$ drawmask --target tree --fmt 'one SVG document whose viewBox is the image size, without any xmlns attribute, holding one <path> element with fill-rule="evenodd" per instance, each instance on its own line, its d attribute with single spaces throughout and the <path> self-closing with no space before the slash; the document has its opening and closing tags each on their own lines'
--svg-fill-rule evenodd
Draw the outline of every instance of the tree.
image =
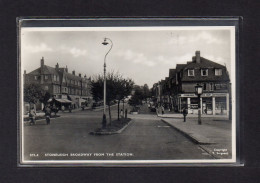
<svg viewBox="0 0 260 183">
<path fill-rule="evenodd" d="M 109 72 L 111 73 L 107 73 L 106 80 L 106 104 L 108 105 L 109 111 L 109 115 L 110 125 L 111 123 L 111 112 L 110 107 L 112 103 L 112 101 L 117 100 L 118 100 L 118 117 L 119 115 L 119 107 L 120 101 L 131 93 L 134 82 L 130 79 L 124 79 L 119 73 Z M 94 76 L 91 82 L 91 92 L 94 100 L 97 101 L 103 100 L 104 88 L 103 89 L 104 83 L 104 79 L 103 75 L 99 75 L 95 77 Z"/>
<path fill-rule="evenodd" d="M 44 108 L 48 102 L 48 101 L 51 97 L 51 94 L 49 92 L 45 92 L 45 94 L 38 100 L 44 104 Z"/>
<path fill-rule="evenodd" d="M 31 106 L 31 104 L 35 104 L 41 99 L 42 99 L 44 92 L 44 91 L 39 84 L 28 84 L 24 86 L 24 101 L 29 103 Z"/>
<path fill-rule="evenodd" d="M 140 86 L 136 86 L 135 85 L 134 90 L 133 94 L 132 94 L 130 99 L 128 103 L 129 105 L 133 106 L 133 111 L 137 111 L 137 106 L 142 104 L 142 100 L 144 99 L 144 96 L 142 88 Z"/>
<path fill-rule="evenodd" d="M 149 88 L 147 84 L 144 84 L 143 89 L 143 95 L 144 99 L 150 98 L 151 96 L 151 94 Z"/>
</svg>

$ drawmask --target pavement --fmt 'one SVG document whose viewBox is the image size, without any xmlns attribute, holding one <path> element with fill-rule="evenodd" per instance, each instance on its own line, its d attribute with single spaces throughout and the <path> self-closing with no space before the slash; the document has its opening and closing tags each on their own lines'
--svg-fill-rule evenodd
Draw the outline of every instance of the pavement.
<svg viewBox="0 0 260 183">
<path fill-rule="evenodd" d="M 202 124 L 198 125 L 197 118 L 186 118 L 186 122 L 183 122 L 183 117 L 182 119 L 174 118 L 161 118 L 161 120 L 183 134 L 188 138 L 197 144 L 199 144 L 202 148 L 213 156 L 217 159 L 224 159 L 232 157 L 232 150 L 231 145 L 232 140 L 231 125 L 231 121 L 225 120 L 220 119 L 222 118 L 210 117 L 212 118 L 202 118 Z"/>
<path fill-rule="evenodd" d="M 181 113 L 171 112 L 165 111 L 165 114 L 161 115 L 163 114 L 157 113 L 158 118 L 159 117 L 164 118 L 183 118 L 183 114 Z M 201 118 L 219 118 L 219 119 L 221 118 L 223 120 L 227 120 L 228 118 L 228 116 L 226 115 L 211 115 L 203 114 L 202 113 Z M 198 114 L 189 114 L 185 117 L 188 118 L 198 118 Z"/>
</svg>

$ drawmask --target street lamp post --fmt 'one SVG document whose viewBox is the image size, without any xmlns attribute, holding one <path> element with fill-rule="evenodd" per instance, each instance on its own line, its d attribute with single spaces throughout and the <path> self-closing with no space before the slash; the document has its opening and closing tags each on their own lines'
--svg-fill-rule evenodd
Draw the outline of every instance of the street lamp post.
<svg viewBox="0 0 260 183">
<path fill-rule="evenodd" d="M 104 58 L 104 99 L 103 101 L 104 105 L 103 114 L 103 122 L 102 120 L 103 127 L 106 127 L 106 58 L 108 54 L 111 50 L 113 46 L 113 44 L 112 40 L 108 38 L 104 38 L 104 40 L 102 44 L 106 46 L 107 45 L 108 45 L 110 41 L 111 42 L 111 46 L 107 53 L 106 54 Z M 109 42 L 107 42 L 108 40 Z"/>
<path fill-rule="evenodd" d="M 201 125 L 201 108 L 200 101 L 200 97 L 203 92 L 202 86 L 198 84 L 195 86 L 195 91 L 198 96 L 198 124 Z"/>
</svg>

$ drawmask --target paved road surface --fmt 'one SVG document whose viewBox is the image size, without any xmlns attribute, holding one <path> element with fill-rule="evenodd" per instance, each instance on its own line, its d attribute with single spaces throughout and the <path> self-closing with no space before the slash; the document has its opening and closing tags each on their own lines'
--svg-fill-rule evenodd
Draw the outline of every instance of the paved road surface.
<svg viewBox="0 0 260 183">
<path fill-rule="evenodd" d="M 89 160 L 118 160 L 122 159 L 133 160 L 151 160 L 184 159 L 212 159 L 212 157 L 198 146 L 182 135 L 161 121 L 156 115 L 149 112 L 142 112 L 138 115 L 129 115 L 129 117 L 133 119 L 131 123 L 122 134 L 94 136 L 88 133 L 101 126 L 101 121 L 102 111 L 93 111 L 87 110 L 70 113 L 63 113 L 62 117 L 51 120 L 51 125 L 46 125 L 44 121 L 40 121 L 34 126 L 24 125 L 24 156 L 25 160 L 62 160 L 80 159 Z M 116 119 L 116 107 L 113 107 L 112 112 L 112 116 Z M 62 153 L 66 156 L 49 156 L 56 153 Z M 85 155 L 83 156 L 70 156 L 70 153 L 77 153 L 74 155 Z M 142 107 L 142 111 L 146 111 L 146 106 Z M 82 153 L 91 153 L 89 157 Z M 115 156 L 109 156 L 105 153 L 113 154 Z M 98 156 L 93 156 L 96 152 Z M 117 153 L 126 153 L 124 154 L 115 154 Z"/>
</svg>

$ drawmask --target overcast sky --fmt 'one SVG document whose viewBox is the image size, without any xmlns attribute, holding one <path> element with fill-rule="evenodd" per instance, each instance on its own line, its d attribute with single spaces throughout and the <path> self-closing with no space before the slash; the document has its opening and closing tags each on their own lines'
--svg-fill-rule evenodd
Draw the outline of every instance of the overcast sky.
<svg viewBox="0 0 260 183">
<path fill-rule="evenodd" d="M 27 29 L 23 28 L 21 38 L 21 58 L 23 69 L 28 73 L 40 67 L 40 59 L 44 56 L 45 64 L 54 68 L 58 61 L 60 67 L 68 67 L 70 73 L 74 70 L 78 73 L 86 74 L 88 77 L 97 74 L 102 74 L 103 70 L 104 57 L 111 45 L 106 46 L 102 45 L 103 39 L 108 36 L 113 42 L 113 47 L 107 58 L 107 70 L 121 73 L 125 77 L 132 78 L 138 86 L 147 83 L 150 88 L 156 82 L 168 76 L 169 68 L 175 68 L 177 64 L 184 64 L 192 59 L 197 49 L 201 52 L 201 56 L 216 62 L 227 66 L 230 73 L 231 51 L 231 35 L 230 30 L 157 30 L 149 31 L 145 30 L 141 31 L 117 31 L 106 30 L 98 31 L 89 31 L 79 30 L 75 31 L 71 30 L 61 31 L 61 29 L 50 30 L 38 29 L 35 31 L 31 29 Z"/>
</svg>

